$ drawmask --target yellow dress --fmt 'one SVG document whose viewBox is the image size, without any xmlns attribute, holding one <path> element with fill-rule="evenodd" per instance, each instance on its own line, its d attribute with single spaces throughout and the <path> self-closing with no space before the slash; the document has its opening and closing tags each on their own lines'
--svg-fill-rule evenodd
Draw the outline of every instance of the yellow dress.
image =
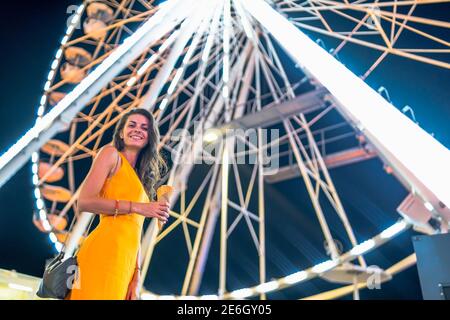
<svg viewBox="0 0 450 320">
<path fill-rule="evenodd" d="M 73 288 L 67 299 L 74 300 L 95 299 L 122 300 L 126 298 L 128 286 L 134 274 L 141 237 L 142 228 L 145 217 L 132 213 L 133 214 L 106 215 L 100 215 L 100 223 L 83 242 L 77 255 L 77 259 L 79 267 L 77 279 Z M 124 156 L 119 152 L 122 161 L 119 170 L 111 177 L 106 180 L 101 192 L 103 198 L 118 200 L 127 200 L 135 202 L 149 202 L 146 192 L 135 171 Z"/>
</svg>

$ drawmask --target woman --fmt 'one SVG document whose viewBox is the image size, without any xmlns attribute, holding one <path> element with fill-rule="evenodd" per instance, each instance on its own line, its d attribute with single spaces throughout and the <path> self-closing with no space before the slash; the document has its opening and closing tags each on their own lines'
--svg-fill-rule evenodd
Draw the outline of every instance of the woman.
<svg viewBox="0 0 450 320">
<path fill-rule="evenodd" d="M 113 138 L 113 146 L 104 146 L 96 157 L 80 191 L 78 205 L 79 210 L 100 214 L 100 223 L 90 235 L 83 242 L 77 256 L 79 268 L 77 279 L 68 299 L 138 299 L 139 265 L 141 232 L 145 217 L 157 218 L 163 223 L 167 222 L 169 215 L 169 204 L 165 202 L 150 202 L 154 198 L 156 185 L 167 168 L 157 149 L 159 133 L 152 114 L 144 109 L 134 109 L 123 116 L 116 128 Z"/>
</svg>

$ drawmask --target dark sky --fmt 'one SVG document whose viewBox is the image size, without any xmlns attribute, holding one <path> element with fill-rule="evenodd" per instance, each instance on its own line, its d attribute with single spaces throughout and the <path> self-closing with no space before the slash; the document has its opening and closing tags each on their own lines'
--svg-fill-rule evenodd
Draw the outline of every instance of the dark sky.
<svg viewBox="0 0 450 320">
<path fill-rule="evenodd" d="M 68 7 L 76 2 L 63 0 L 53 1 L 41 0 L 37 1 L 13 1 L 3 4 L 0 12 L 1 36 L 1 64 L 0 83 L 2 88 L 0 96 L 0 152 L 4 151 L 33 125 L 39 101 L 52 58 L 64 33 Z M 399 107 L 407 104 L 413 107 L 418 121 L 425 130 L 434 134 L 445 146 L 450 147 L 450 109 L 448 103 L 450 99 L 450 83 L 448 70 L 398 58 L 388 58 L 366 81 L 373 87 L 385 86 L 389 91 L 393 103 Z M 32 223 L 33 200 L 30 165 L 25 165 L 0 191 L 0 268 L 12 269 L 31 275 L 40 276 L 43 270 L 44 260 L 52 256 L 54 250 L 48 238 L 38 231 Z M 357 171 L 360 178 L 355 180 L 347 179 L 350 168 L 337 169 L 332 172 L 344 203 L 351 216 L 354 212 L 356 222 L 362 224 L 360 230 L 368 231 L 367 235 L 361 234 L 361 239 L 375 234 L 394 222 L 397 217 L 394 209 L 407 193 L 392 177 L 379 178 L 374 172 L 382 167 L 376 160 L 351 167 L 352 173 Z M 367 298 L 421 299 L 416 267 L 412 267 L 397 277 L 380 292 L 374 291 L 362 294 Z M 367 256 L 386 268 L 412 252 L 411 232 L 407 232 L 385 247 L 378 253 L 372 253 Z M 297 289 L 290 289 L 274 298 L 294 298 L 316 290 L 331 288 L 324 281 L 318 279 Z M 285 239 L 284 231 L 274 223 L 271 230 L 280 237 L 272 240 L 288 248 L 292 245 L 292 250 L 309 235 L 292 231 L 287 233 L 293 238 Z M 364 70 L 356 51 L 354 55 L 350 54 L 340 56 L 348 67 L 357 73 Z M 273 197 L 282 203 L 294 185 L 288 182 L 273 189 Z M 156 292 L 171 293 L 175 291 L 164 286 L 163 281 L 169 281 L 170 275 L 162 274 L 152 287 Z M 294 261 L 286 260 L 283 268 L 279 265 L 273 268 L 286 273 L 294 272 Z M 298 203 L 290 202 L 283 209 L 294 211 L 299 209 Z M 305 254 L 304 268 L 321 261 L 308 261 L 312 257 Z M 245 264 L 245 255 L 236 254 L 237 263 Z M 161 261 L 155 268 L 155 274 L 165 266 Z M 229 286 L 236 288 L 246 285 L 237 281 Z M 362 217 L 357 215 L 363 211 L 374 215 Z M 280 263 L 285 256 L 279 255 Z M 307 252 L 304 246 L 300 251 Z M 439 11 L 440 18 L 445 19 Z M 384 190 L 378 189 L 381 184 Z"/>
</svg>

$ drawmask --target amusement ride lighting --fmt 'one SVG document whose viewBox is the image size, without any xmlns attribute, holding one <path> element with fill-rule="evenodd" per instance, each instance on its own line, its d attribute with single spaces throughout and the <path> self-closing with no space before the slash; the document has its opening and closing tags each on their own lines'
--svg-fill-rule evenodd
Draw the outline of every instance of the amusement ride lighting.
<svg viewBox="0 0 450 320">
<path fill-rule="evenodd" d="M 38 152 L 34 152 L 31 157 L 32 165 L 32 181 L 34 188 L 34 194 L 36 202 L 36 207 L 39 211 L 39 218 L 45 231 L 51 231 L 51 227 L 48 220 L 44 202 L 38 185 L 39 181 L 38 170 L 39 156 Z M 60 60 L 62 56 L 63 50 L 59 48 L 51 65 L 51 69 L 47 77 L 47 80 L 44 86 L 44 93 L 41 97 L 39 106 L 37 112 L 37 122 L 41 121 L 45 111 L 45 104 L 47 101 L 47 96 L 52 82 L 56 74 L 56 70 L 60 63 Z M 68 27 L 65 35 L 61 42 L 63 47 L 75 29 L 75 26 L 78 22 L 86 5 L 81 4 L 78 8 L 71 21 L 71 23 Z M 57 241 L 56 237 L 52 232 L 48 235 L 50 240 L 54 245 L 55 249 L 59 252 L 63 245 Z"/>
<path fill-rule="evenodd" d="M 384 239 L 388 239 L 393 237 L 405 229 L 408 225 L 405 220 L 401 220 L 403 221 L 398 222 L 385 230 L 380 234 L 380 238 Z"/>
<path fill-rule="evenodd" d="M 220 135 L 220 131 L 217 129 L 207 129 L 204 134 L 203 136 L 203 140 L 207 143 L 211 143 L 216 141 L 219 139 Z"/>
<path fill-rule="evenodd" d="M 163 295 L 159 296 L 159 299 L 164 300 L 172 300 L 176 299 L 175 296 L 171 295 Z"/>
<path fill-rule="evenodd" d="M 273 281 L 268 282 L 260 284 L 261 285 L 256 286 L 255 290 L 260 293 L 266 293 L 272 291 L 273 291 L 279 288 L 279 283 L 277 280 L 273 280 Z"/>
<path fill-rule="evenodd" d="M 313 267 L 312 267 L 311 271 L 318 274 L 323 273 L 332 269 L 338 265 L 338 261 L 334 260 L 327 260 L 327 261 L 318 264 Z"/>
<path fill-rule="evenodd" d="M 285 277 L 281 279 L 281 281 L 287 284 L 293 284 L 298 283 L 307 279 L 308 277 L 308 273 L 305 271 L 301 271 L 294 273 Z"/>
<path fill-rule="evenodd" d="M 425 201 L 427 202 L 424 202 L 424 206 L 426 207 L 427 211 L 428 209 L 431 213 L 434 209 L 433 205 L 429 202 Z"/>
<path fill-rule="evenodd" d="M 358 245 L 353 248 L 350 252 L 350 254 L 357 256 L 365 253 L 375 247 L 375 241 L 372 239 L 365 241 Z"/>
<path fill-rule="evenodd" d="M 203 295 L 199 297 L 202 300 L 217 300 L 218 298 L 218 296 L 216 295 Z"/>
<path fill-rule="evenodd" d="M 249 39 L 253 40 L 253 30 L 244 11 L 242 7 L 241 0 L 233 0 L 233 3 L 234 1 L 236 11 L 240 19 L 243 26 L 244 30 L 246 34 Z"/>
<path fill-rule="evenodd" d="M 141 295 L 141 299 L 144 300 L 153 300 L 157 299 L 157 296 L 153 294 L 149 293 L 142 293 Z"/>
<path fill-rule="evenodd" d="M 223 34 L 223 61 L 222 59 L 223 67 L 223 75 L 222 73 L 223 85 L 222 94 L 225 99 L 228 99 L 229 95 L 229 90 L 228 83 L 229 79 L 230 55 L 230 39 L 231 21 L 230 0 L 225 0 L 224 3 L 223 19 L 224 23 Z"/>
<path fill-rule="evenodd" d="M 201 58 L 205 64 L 208 60 L 211 48 L 212 47 L 219 23 L 219 21 L 221 13 L 221 7 L 219 7 L 216 12 L 212 22 L 210 28 L 209 32 Z"/>
<path fill-rule="evenodd" d="M 312 267 L 309 270 L 299 271 L 284 277 L 252 287 L 242 288 L 224 295 L 231 297 L 233 299 L 241 299 L 250 297 L 259 293 L 265 293 L 276 290 L 287 285 L 291 286 L 302 282 L 306 280 L 311 276 L 317 275 L 331 270 L 340 264 L 338 260 L 329 260 Z M 405 220 L 401 220 L 383 231 L 379 235 L 360 244 L 352 248 L 349 252 L 350 256 L 356 256 L 367 252 L 382 244 L 386 238 L 390 238 L 405 230 L 409 225 Z M 165 295 L 161 296 L 149 293 L 143 293 L 143 299 L 187 299 L 183 296 Z M 204 299 L 208 300 L 213 299 L 219 299 L 219 295 L 204 295 L 200 296 L 196 296 L 196 299 Z M 368 270 L 372 270 L 379 271 L 378 267 L 376 270 L 368 266 Z"/>
<path fill-rule="evenodd" d="M 232 297 L 236 299 L 241 299 L 249 297 L 253 295 L 253 290 L 250 288 L 244 288 L 242 289 L 236 290 L 231 292 L 230 295 Z"/>
<path fill-rule="evenodd" d="M 30 292 L 33 292 L 33 288 L 19 284 L 13 283 L 8 283 L 8 287 L 15 290 Z"/>
</svg>

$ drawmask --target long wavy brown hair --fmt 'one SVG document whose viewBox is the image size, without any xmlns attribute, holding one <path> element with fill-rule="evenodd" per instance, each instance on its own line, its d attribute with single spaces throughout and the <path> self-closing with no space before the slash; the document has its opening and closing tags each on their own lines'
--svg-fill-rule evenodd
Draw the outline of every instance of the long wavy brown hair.
<svg viewBox="0 0 450 320">
<path fill-rule="evenodd" d="M 158 127 L 155 123 L 153 115 L 147 110 L 140 108 L 136 108 L 124 114 L 116 126 L 113 136 L 113 144 L 118 151 L 122 151 L 126 145 L 120 135 L 129 117 L 134 114 L 139 114 L 145 116 L 148 120 L 149 123 L 147 131 L 148 135 L 148 142 L 144 148 L 139 153 L 137 160 L 135 169 L 147 194 L 150 199 L 155 200 L 156 196 L 156 189 L 166 177 L 168 170 L 166 162 L 159 152 L 157 148 L 160 139 L 160 135 Z"/>
</svg>

